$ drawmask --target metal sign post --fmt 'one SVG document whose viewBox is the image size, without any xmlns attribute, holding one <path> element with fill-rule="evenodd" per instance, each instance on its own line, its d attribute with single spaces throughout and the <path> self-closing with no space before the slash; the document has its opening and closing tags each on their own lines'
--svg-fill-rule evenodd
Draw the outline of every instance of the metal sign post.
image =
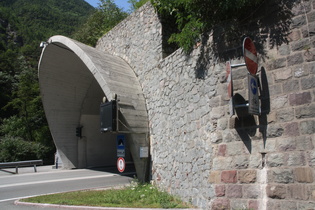
<svg viewBox="0 0 315 210">
<path fill-rule="evenodd" d="M 233 93 L 233 87 L 232 70 L 231 65 L 229 61 L 227 61 L 226 64 L 226 75 L 228 86 L 229 105 L 229 110 L 230 116 L 231 118 L 234 114 L 234 110 Z"/>
</svg>

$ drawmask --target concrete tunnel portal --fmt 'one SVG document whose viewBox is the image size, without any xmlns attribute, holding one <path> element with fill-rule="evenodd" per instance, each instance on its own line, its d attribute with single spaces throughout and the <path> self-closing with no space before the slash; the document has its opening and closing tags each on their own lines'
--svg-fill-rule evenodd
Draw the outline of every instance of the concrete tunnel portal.
<svg viewBox="0 0 315 210">
<path fill-rule="evenodd" d="M 115 99 L 115 94 L 118 98 L 119 110 L 119 117 L 125 128 L 121 129 L 125 131 L 126 140 L 129 150 L 126 151 L 126 159 L 133 159 L 137 174 L 138 180 L 146 180 L 149 172 L 149 158 L 140 158 L 140 148 L 149 147 L 148 130 L 148 119 L 145 102 L 141 87 L 136 76 L 130 66 L 122 59 L 63 36 L 53 36 L 48 40 L 43 49 L 39 64 L 39 81 L 42 100 L 46 116 L 51 133 L 58 152 L 62 161 L 64 168 L 82 168 L 115 165 L 117 160 L 116 137 L 120 132 L 114 133 L 110 132 L 104 133 L 100 133 L 100 105 L 104 96 L 110 101 Z M 82 138 L 77 137 L 75 131 L 78 126 L 83 126 L 82 131 Z"/>
</svg>

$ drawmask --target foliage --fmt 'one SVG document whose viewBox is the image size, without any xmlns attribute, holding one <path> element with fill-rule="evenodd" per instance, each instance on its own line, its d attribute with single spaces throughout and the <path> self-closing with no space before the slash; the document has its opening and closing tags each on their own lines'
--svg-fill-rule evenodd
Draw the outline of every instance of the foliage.
<svg viewBox="0 0 315 210">
<path fill-rule="evenodd" d="M 172 34 L 169 40 L 172 43 L 176 43 L 187 52 L 189 52 L 194 44 L 198 41 L 200 41 L 200 35 L 211 31 L 219 25 L 229 23 L 233 28 L 233 23 L 238 24 L 245 20 L 251 15 L 250 11 L 257 7 L 263 0 L 187 0 L 151 0 L 152 4 L 156 7 L 159 13 L 163 16 L 168 16 L 170 15 L 175 17 L 178 30 L 178 32 Z"/>
<path fill-rule="evenodd" d="M 138 9 L 142 6 L 147 2 L 150 0 L 128 0 L 128 3 L 131 4 L 131 10 L 132 12 Z"/>
<path fill-rule="evenodd" d="M 71 36 L 77 27 L 85 22 L 87 18 L 95 9 L 83 0 L 31 0 L 1 0 L 0 3 L 0 134 L 1 144 L 8 145 L 3 148 L 9 148 L 9 141 L 13 140 L 11 147 L 15 146 L 15 151 L 20 151 L 16 155 L 6 150 L 1 150 L 2 161 L 21 160 L 32 159 L 36 157 L 49 157 L 53 160 L 54 147 L 48 127 L 43 109 L 41 100 L 37 75 L 37 65 L 41 51 L 39 44 L 42 40 L 47 40 L 50 36 L 58 34 L 67 36 Z M 31 151 L 24 151 L 20 152 L 23 146 Z M 34 151 L 31 146 L 39 150 Z"/>
<path fill-rule="evenodd" d="M 85 24 L 74 34 L 74 39 L 94 47 L 99 38 L 103 35 L 109 31 L 121 21 L 129 15 L 125 12 L 115 4 L 113 0 L 100 0 L 99 6 L 93 14 L 89 18 Z"/>
<path fill-rule="evenodd" d="M 0 162 L 7 162 L 24 160 L 28 159 L 29 160 L 39 159 L 44 158 L 44 156 L 48 148 L 39 143 L 31 142 L 24 141 L 22 138 L 16 137 L 5 136 L 0 139 Z"/>
<path fill-rule="evenodd" d="M 48 195 L 25 199 L 26 202 L 47 203 L 69 205 L 98 206 L 109 207 L 118 207 L 141 208 L 187 208 L 192 207 L 188 204 L 184 204 L 181 200 L 174 197 L 165 192 L 159 190 L 155 187 L 149 184 L 140 184 L 135 182 L 130 185 L 132 186 L 122 189 L 114 189 L 99 191 L 101 190 L 93 191 L 82 191 L 49 195 Z"/>
</svg>

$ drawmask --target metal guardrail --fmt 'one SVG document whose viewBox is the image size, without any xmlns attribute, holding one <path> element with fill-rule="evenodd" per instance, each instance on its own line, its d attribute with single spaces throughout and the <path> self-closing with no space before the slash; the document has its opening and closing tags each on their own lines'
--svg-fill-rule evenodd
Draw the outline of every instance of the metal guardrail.
<svg viewBox="0 0 315 210">
<path fill-rule="evenodd" d="M 37 172 L 36 166 L 39 165 L 43 165 L 43 160 L 27 160 L 29 161 L 24 161 L 10 162 L 6 162 L 0 163 L 0 169 L 5 168 L 11 168 L 15 167 L 16 171 L 16 174 L 18 174 L 18 169 L 19 167 L 30 166 L 34 166 L 34 172 Z"/>
</svg>

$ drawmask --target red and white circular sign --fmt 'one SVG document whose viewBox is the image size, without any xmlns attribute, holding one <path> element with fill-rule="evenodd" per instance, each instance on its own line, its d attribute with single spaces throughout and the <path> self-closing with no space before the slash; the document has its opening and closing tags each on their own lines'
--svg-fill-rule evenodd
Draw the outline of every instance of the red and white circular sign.
<svg viewBox="0 0 315 210">
<path fill-rule="evenodd" d="M 117 167 L 118 171 L 122 173 L 123 171 L 124 173 L 125 167 L 125 162 L 124 158 L 120 157 L 119 157 L 117 161 Z"/>
<path fill-rule="evenodd" d="M 246 65 L 248 70 L 250 74 L 255 75 L 256 75 L 258 68 L 258 61 L 257 52 L 254 44 L 252 40 L 248 37 L 246 37 L 243 42 L 243 52 L 245 60 Z"/>
</svg>

